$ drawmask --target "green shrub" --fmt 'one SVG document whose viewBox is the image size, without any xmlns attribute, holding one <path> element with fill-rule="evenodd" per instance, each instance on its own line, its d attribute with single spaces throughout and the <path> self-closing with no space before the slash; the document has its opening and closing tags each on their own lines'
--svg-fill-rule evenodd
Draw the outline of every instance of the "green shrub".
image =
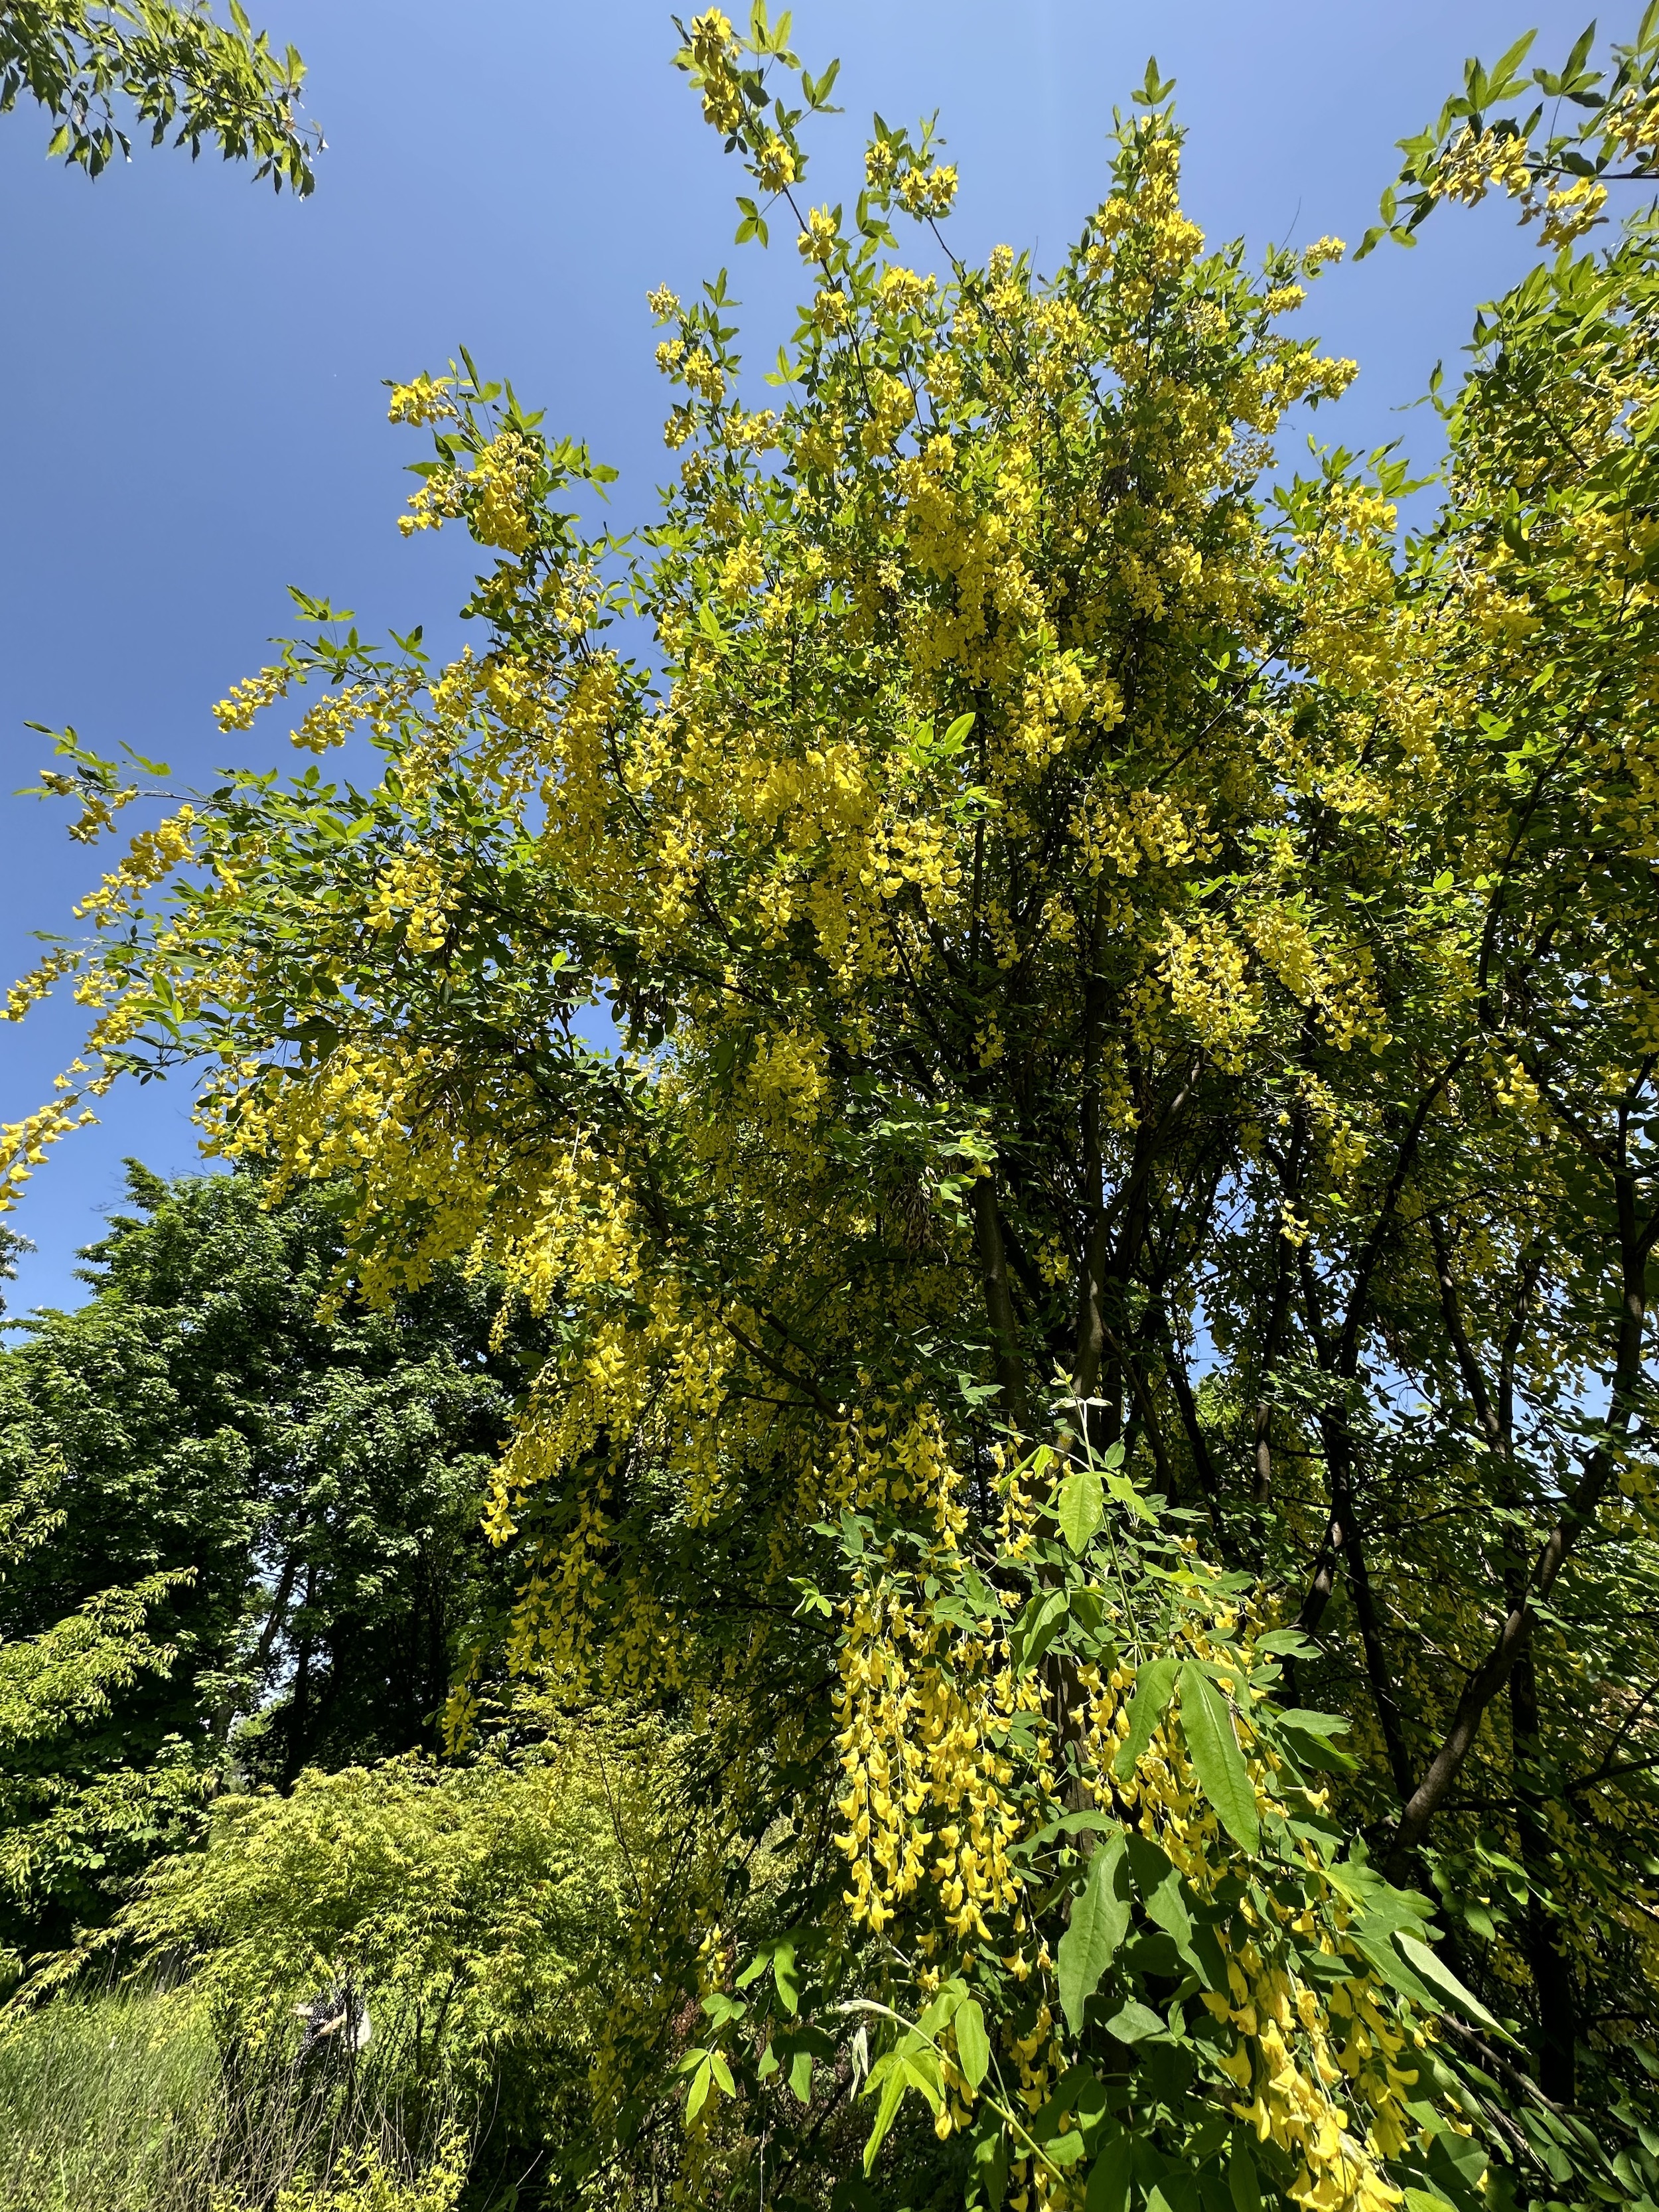
<svg viewBox="0 0 1659 2212">
<path fill-rule="evenodd" d="M 448 2116 L 467 2114 L 482 2140 L 475 2176 L 558 2173 L 574 2179 L 591 2165 L 607 2106 L 625 2092 L 614 2058 L 616 2035 L 659 2000 L 649 1961 L 672 1915 L 686 1908 L 714 1869 L 697 1851 L 672 1741 L 611 1722 L 568 1732 L 558 1744 L 445 1765 L 413 1754 L 371 1767 L 303 1775 L 293 1793 L 223 1797 L 213 1807 L 208 1848 L 168 1860 L 152 1871 L 112 1933 L 153 1962 L 189 1978 L 222 2053 L 252 2071 L 294 2064 L 301 2033 L 295 2008 L 343 1982 L 366 2001 L 371 2036 L 355 2067 L 367 2094 L 398 2115 L 401 2136 L 430 2150 Z"/>
</svg>

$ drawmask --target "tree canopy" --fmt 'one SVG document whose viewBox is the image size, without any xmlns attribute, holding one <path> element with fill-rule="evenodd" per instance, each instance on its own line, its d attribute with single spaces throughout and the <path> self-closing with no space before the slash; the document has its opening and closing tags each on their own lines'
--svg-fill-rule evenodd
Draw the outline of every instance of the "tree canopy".
<svg viewBox="0 0 1659 2212">
<path fill-rule="evenodd" d="M 1650 176 L 1659 130 L 1659 10 L 1600 75 L 1583 51 L 1535 85 L 1589 118 L 1580 137 L 1507 110 L 1531 94 L 1513 53 L 1408 149 L 1407 236 L 1437 201 L 1512 191 L 1550 256 L 1480 319 L 1431 518 L 1402 528 L 1405 461 L 1328 447 L 1297 477 L 1273 445 L 1294 410 L 1336 403 L 1354 372 L 1289 324 L 1339 240 L 1266 256 L 1208 244 L 1179 204 L 1182 131 L 1155 66 L 1119 125 L 1110 191 L 1052 276 L 1004 246 L 973 268 L 946 241 L 957 179 L 933 131 L 874 125 L 855 192 L 814 199 L 805 132 L 830 97 L 758 6 L 744 37 L 715 9 L 692 22 L 678 60 L 748 179 L 738 240 L 793 240 L 809 293 L 763 397 L 744 374 L 724 272 L 690 303 L 654 293 L 677 471 L 653 526 L 625 540 L 584 519 L 606 471 L 468 359 L 392 388 L 392 418 L 433 432 L 404 530 L 461 523 L 493 556 L 469 604 L 479 645 L 439 667 L 412 636 L 372 647 L 329 609 L 217 709 L 229 732 L 318 678 L 294 741 L 318 756 L 365 732 L 378 781 L 237 773 L 137 836 L 12 1006 L 76 971 L 97 1025 L 60 1098 L 11 1133 L 14 1182 L 124 1073 L 203 1063 L 207 1140 L 275 1178 L 343 1191 L 346 1275 L 371 1301 L 416 1295 L 451 1265 L 489 1269 L 550 1339 L 495 1475 L 487 1523 L 519 1563 L 515 1604 L 451 1704 L 460 1747 L 514 1674 L 571 1709 L 627 1700 L 689 1731 L 684 1832 L 726 1834 L 725 1899 L 659 1926 L 653 1981 L 621 1996 L 594 2076 L 633 2201 L 723 2201 L 763 2173 L 776 2204 L 1328 2207 L 1650 2201 L 1659 1969 L 1650 1260 L 1659 1233 L 1655 217 L 1601 232 L 1613 159 Z M 98 830 L 133 790 L 67 734 L 50 777 Z M 611 1007 L 626 1045 L 597 1050 L 574 1016 Z M 686 2132 L 670 2153 L 655 2123 L 682 2090 Z"/>
</svg>

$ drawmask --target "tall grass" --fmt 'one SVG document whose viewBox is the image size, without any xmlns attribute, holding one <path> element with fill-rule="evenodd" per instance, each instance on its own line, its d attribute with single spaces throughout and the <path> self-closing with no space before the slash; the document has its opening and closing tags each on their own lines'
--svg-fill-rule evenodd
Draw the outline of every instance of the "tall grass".
<svg viewBox="0 0 1659 2212">
<path fill-rule="evenodd" d="M 410 2111 L 390 2082 L 338 2063 L 297 2069 L 287 2057 L 221 2048 L 205 2006 L 187 1985 L 73 1995 L 0 2022 L 0 2204 L 6 2212 L 452 2212 L 465 2179 L 465 2158 L 453 2106 L 428 2095 Z"/>
</svg>

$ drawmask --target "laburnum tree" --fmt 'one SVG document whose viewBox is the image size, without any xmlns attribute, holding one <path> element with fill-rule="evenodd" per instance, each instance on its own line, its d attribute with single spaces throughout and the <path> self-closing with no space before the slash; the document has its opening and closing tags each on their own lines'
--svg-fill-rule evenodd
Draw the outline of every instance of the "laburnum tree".
<svg viewBox="0 0 1659 2212">
<path fill-rule="evenodd" d="M 15 1180 L 125 1072 L 204 1060 L 210 1143 L 351 1190 L 349 1273 L 380 1298 L 466 1255 L 549 1325 L 556 1348 L 523 1402 L 489 1516 L 520 1574 L 508 1632 L 479 1646 L 451 1710 L 456 1745 L 483 1724 L 503 1669 L 568 1700 L 657 1707 L 705 1746 L 684 1815 L 728 1839 L 724 1907 L 664 1923 L 652 1976 L 617 1999 L 595 2074 L 617 2136 L 592 2160 L 620 2201 L 860 2206 L 1456 2208 L 1653 2201 L 1659 1923 L 1650 1261 L 1658 1230 L 1657 245 L 1648 213 L 1597 239 L 1610 181 L 1656 167 L 1659 34 L 1652 12 L 1606 71 L 1474 71 L 1383 212 L 1403 235 L 1438 201 L 1513 191 L 1553 256 L 1482 317 L 1431 523 L 1401 532 L 1402 462 L 1325 450 L 1310 477 L 1280 471 L 1273 440 L 1294 409 L 1336 401 L 1354 372 L 1287 324 L 1336 240 L 1266 258 L 1208 246 L 1178 201 L 1182 133 L 1155 68 L 1119 128 L 1109 193 L 1052 276 L 1005 246 L 970 267 L 946 243 L 956 177 L 932 133 L 875 125 L 855 196 L 816 202 L 800 131 L 830 97 L 759 11 L 744 38 L 715 10 L 689 29 L 678 61 L 751 181 L 738 236 L 797 245 L 810 295 L 763 395 L 744 383 L 724 276 L 690 304 L 655 293 L 678 473 L 653 527 L 623 541 L 580 520 L 603 470 L 470 364 L 395 387 L 392 416 L 434 432 L 404 530 L 461 522 L 495 557 L 470 604 L 480 643 L 446 666 L 323 622 L 220 707 L 228 732 L 317 677 L 295 741 L 316 753 L 365 732 L 384 763 L 368 787 L 238 772 L 138 836 L 12 1007 L 76 970 L 98 1023 L 59 1099 L 10 1133 Z M 82 793 L 88 836 L 137 787 L 65 736 L 49 786 Z M 1583 118 L 1576 134 L 1518 111 L 1534 84 Z M 595 1049 L 577 1016 L 608 1006 L 626 1046 Z"/>
</svg>

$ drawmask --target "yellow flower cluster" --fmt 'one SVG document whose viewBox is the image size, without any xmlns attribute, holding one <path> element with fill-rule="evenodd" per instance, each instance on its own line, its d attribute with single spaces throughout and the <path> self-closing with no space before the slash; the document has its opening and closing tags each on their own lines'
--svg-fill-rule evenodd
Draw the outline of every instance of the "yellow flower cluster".
<svg viewBox="0 0 1659 2212">
<path fill-rule="evenodd" d="M 917 1598 L 860 1578 L 848 1603 L 836 1705 L 836 1747 L 847 1787 L 836 1807 L 847 1828 L 835 1838 L 848 1862 L 851 1885 L 844 1898 L 854 1920 L 878 1934 L 927 1882 L 945 1923 L 959 1940 L 991 1940 L 986 1915 L 1002 1919 L 1017 1912 L 1020 1889 L 1007 1854 L 1023 1827 L 1018 1806 L 1005 1794 L 1015 1771 L 1003 1747 L 1012 1716 L 1040 1710 L 1040 1690 L 1033 1676 L 1018 1680 L 984 1643 L 947 1635 Z"/>
<path fill-rule="evenodd" d="M 817 207 L 809 210 L 805 228 L 799 234 L 798 247 L 803 259 L 826 264 L 832 258 L 839 239 L 839 230 L 834 211 L 827 207 Z"/>
<path fill-rule="evenodd" d="M 211 711 L 221 731 L 226 733 L 250 729 L 258 713 L 287 694 L 294 672 L 285 665 L 270 666 L 234 685 L 226 697 L 216 704 Z"/>
<path fill-rule="evenodd" d="M 1470 207 L 1478 204 L 1492 187 L 1520 198 L 1532 188 L 1526 140 L 1516 132 L 1489 129 L 1477 134 L 1466 126 L 1450 143 L 1438 167 L 1438 186 L 1445 197 Z"/>
<path fill-rule="evenodd" d="M 913 164 L 907 166 L 896 179 L 896 195 L 907 212 L 921 220 L 939 220 L 948 215 L 954 203 L 958 184 L 958 174 L 955 166 L 938 164 L 925 167 Z"/>
<path fill-rule="evenodd" d="M 702 88 L 702 110 L 707 122 L 723 134 L 733 133 L 743 121 L 743 98 L 732 61 L 737 51 L 731 21 L 716 8 L 692 19 L 690 28 L 690 50 L 696 77 Z"/>
<path fill-rule="evenodd" d="M 164 881 L 180 864 L 194 857 L 195 811 L 186 804 L 153 829 L 136 834 L 117 870 L 105 876 L 100 887 L 80 902 L 75 910 L 78 918 L 90 918 L 101 928 L 127 911 L 130 893 Z"/>
<path fill-rule="evenodd" d="M 474 536 L 484 545 L 498 547 L 515 556 L 523 555 L 534 536 L 535 520 L 528 501 L 536 465 L 532 448 L 520 433 L 502 430 L 477 456 L 468 480 L 470 522 Z"/>
<path fill-rule="evenodd" d="M 392 386 L 387 420 L 396 423 L 418 427 L 443 420 L 457 420 L 459 411 L 451 393 L 455 377 L 434 378 L 423 371 L 409 382 Z"/>
<path fill-rule="evenodd" d="M 22 1185 L 28 1180 L 33 1168 L 45 1163 L 47 1149 L 75 1128 L 89 1125 L 96 1118 L 90 1109 L 74 1110 L 79 1100 L 72 1096 L 55 1100 L 17 1122 L 0 1124 L 0 1212 L 10 1210 Z"/>
</svg>

